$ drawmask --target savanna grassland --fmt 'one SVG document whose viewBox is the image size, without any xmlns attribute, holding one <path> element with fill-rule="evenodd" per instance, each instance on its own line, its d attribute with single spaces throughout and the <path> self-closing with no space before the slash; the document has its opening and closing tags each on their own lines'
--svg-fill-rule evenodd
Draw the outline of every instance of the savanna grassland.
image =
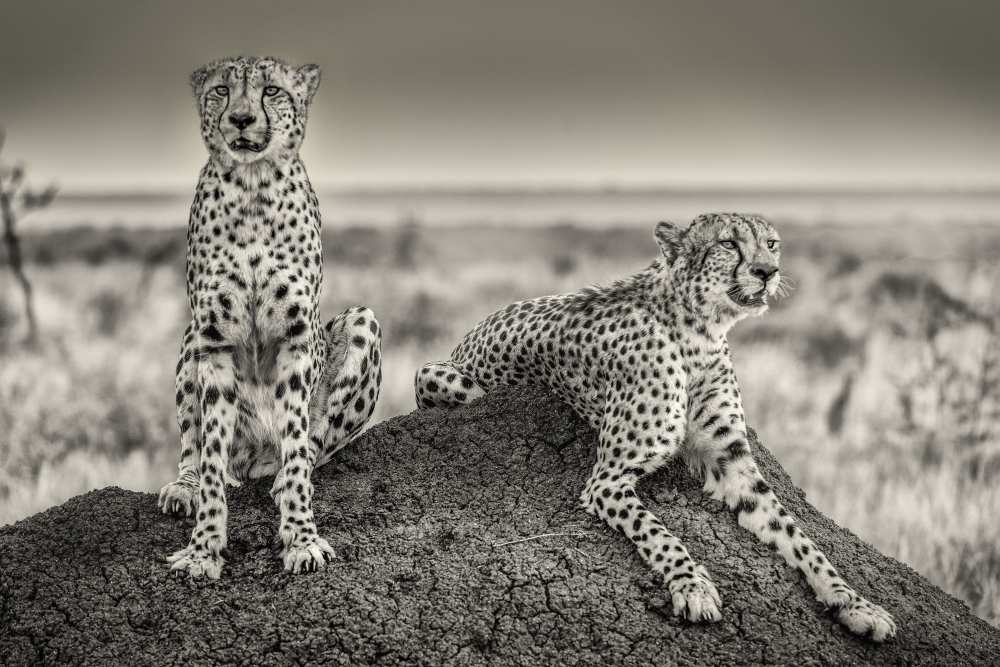
<svg viewBox="0 0 1000 667">
<path fill-rule="evenodd" d="M 905 561 L 995 625 L 1000 624 L 1000 362 L 995 327 L 1000 310 L 1000 227 L 899 224 L 867 227 L 793 225 L 778 223 L 784 238 L 783 267 L 797 288 L 765 317 L 740 324 L 733 333 L 734 353 L 750 423 L 817 507 L 887 553 Z M 111 484 L 151 492 L 174 477 L 178 436 L 173 413 L 173 369 L 181 332 L 188 316 L 183 274 L 183 231 L 75 230 L 26 236 L 24 244 L 43 339 L 37 349 L 24 347 L 21 296 L 5 270 L 0 275 L 0 524 L 12 522 L 92 488 Z M 324 313 L 328 316 L 355 302 L 372 306 L 382 322 L 385 378 L 376 421 L 413 410 L 412 371 L 427 360 L 445 358 L 464 332 L 486 314 L 512 300 L 607 282 L 644 266 L 655 254 L 650 229 L 581 229 L 566 225 L 529 229 L 491 227 L 425 228 L 410 224 L 389 229 L 343 228 L 326 232 Z"/>
</svg>

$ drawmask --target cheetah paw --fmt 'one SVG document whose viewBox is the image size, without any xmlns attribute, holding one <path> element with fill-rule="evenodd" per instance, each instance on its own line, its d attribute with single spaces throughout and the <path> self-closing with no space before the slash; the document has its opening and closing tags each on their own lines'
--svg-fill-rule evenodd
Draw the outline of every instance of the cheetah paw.
<svg viewBox="0 0 1000 667">
<path fill-rule="evenodd" d="M 892 616 L 883 608 L 866 600 L 845 584 L 839 582 L 816 597 L 830 609 L 833 609 L 839 622 L 855 634 L 868 637 L 877 643 L 896 636 L 896 626 Z"/>
<path fill-rule="evenodd" d="M 837 608 L 836 616 L 839 622 L 855 634 L 868 637 L 872 640 L 880 643 L 895 636 L 896 632 L 896 626 L 893 618 L 885 609 L 859 596 L 857 596 L 847 603 Z"/>
<path fill-rule="evenodd" d="M 172 571 L 180 573 L 187 572 L 192 579 L 206 577 L 215 581 L 220 578 L 225 559 L 220 555 L 205 549 L 197 551 L 193 545 L 189 545 L 166 558 Z"/>
<path fill-rule="evenodd" d="M 296 574 L 300 573 L 317 571 L 325 568 L 326 564 L 336 558 L 336 553 L 325 539 L 315 536 L 302 540 L 297 540 L 292 544 L 286 546 L 283 556 L 284 569 Z"/>
<path fill-rule="evenodd" d="M 176 481 L 163 486 L 158 497 L 158 506 L 164 514 L 173 514 L 183 516 L 193 516 L 199 506 L 198 488 L 185 483 Z"/>
<path fill-rule="evenodd" d="M 695 622 L 706 621 L 721 621 L 721 598 L 714 584 L 703 566 L 697 565 L 693 574 L 693 578 L 683 578 L 670 586 L 672 595 L 673 611 L 674 616 L 684 616 L 687 620 Z"/>
</svg>

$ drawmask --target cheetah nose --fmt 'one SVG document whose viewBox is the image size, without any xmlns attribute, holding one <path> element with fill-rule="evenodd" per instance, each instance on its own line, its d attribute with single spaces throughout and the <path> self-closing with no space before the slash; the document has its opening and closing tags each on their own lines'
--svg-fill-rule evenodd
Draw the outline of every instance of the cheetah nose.
<svg viewBox="0 0 1000 667">
<path fill-rule="evenodd" d="M 778 267 L 772 264 L 764 264 L 758 263 L 750 266 L 750 273 L 755 277 L 759 278 L 762 282 L 766 283 L 771 276 L 778 272 Z"/>
<path fill-rule="evenodd" d="M 229 117 L 230 122 L 239 130 L 243 130 L 253 124 L 256 120 L 255 116 L 247 113 L 241 114 L 231 114 Z"/>
</svg>

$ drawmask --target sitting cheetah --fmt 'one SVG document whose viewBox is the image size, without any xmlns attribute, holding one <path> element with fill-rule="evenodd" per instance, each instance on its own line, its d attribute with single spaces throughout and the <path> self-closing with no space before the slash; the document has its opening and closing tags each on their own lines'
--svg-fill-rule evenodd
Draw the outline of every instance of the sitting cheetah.
<svg viewBox="0 0 1000 667">
<path fill-rule="evenodd" d="M 721 599 L 706 569 L 692 560 L 685 547 L 636 497 L 636 483 L 680 454 L 705 481 L 705 490 L 736 512 L 739 524 L 779 551 L 788 563 L 801 570 L 820 601 L 836 610 L 838 620 L 852 631 L 880 642 L 896 634 L 892 616 L 854 591 L 794 522 L 760 474 L 748 447 L 746 424 L 726 337 L 729 329 L 744 317 L 762 314 L 780 287 L 778 234 L 766 220 L 754 215 L 713 214 L 700 216 L 686 229 L 660 222 L 654 233 L 662 255 L 644 271 L 608 287 L 517 302 L 489 316 L 464 338 L 448 361 L 428 364 L 416 372 L 416 401 L 421 407 L 448 406 L 470 402 L 499 384 L 543 384 L 551 389 L 600 432 L 597 461 L 580 499 L 585 509 L 632 539 L 647 564 L 661 574 L 671 594 L 674 613 L 693 621 L 720 620 Z"/>
<path fill-rule="evenodd" d="M 320 80 L 319 67 L 310 64 L 296 69 L 276 59 L 241 57 L 214 62 L 194 72 L 191 80 L 201 116 L 201 134 L 211 156 L 200 176 L 189 220 L 186 279 L 192 319 L 184 334 L 176 374 L 176 401 L 181 437 L 179 476 L 160 491 L 159 505 L 164 513 L 198 514 L 189 545 L 168 557 L 173 570 L 218 579 L 227 553 L 226 483 L 238 485 L 245 479 L 276 474 L 271 493 L 279 509 L 284 568 L 297 573 L 322 568 L 335 552 L 317 532 L 311 505 L 311 473 L 355 437 L 372 414 L 381 384 L 380 327 L 370 309 L 352 307 L 321 326 L 319 309 L 322 263 L 319 204 L 298 154 L 304 135 L 308 109 Z"/>
</svg>

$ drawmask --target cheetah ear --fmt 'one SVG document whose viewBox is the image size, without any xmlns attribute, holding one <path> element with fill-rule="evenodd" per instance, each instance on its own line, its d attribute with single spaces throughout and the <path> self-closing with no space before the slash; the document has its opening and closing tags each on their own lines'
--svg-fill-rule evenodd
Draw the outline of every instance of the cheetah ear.
<svg viewBox="0 0 1000 667">
<path fill-rule="evenodd" d="M 673 223 L 662 221 L 657 224 L 654 232 L 654 236 L 663 256 L 665 257 L 668 263 L 672 264 L 677 257 L 681 250 L 681 244 L 683 231 L 680 227 Z"/>
<path fill-rule="evenodd" d="M 298 84 L 306 86 L 306 96 L 307 104 L 311 103 L 314 96 L 319 86 L 321 78 L 321 70 L 319 66 L 314 64 L 308 64 L 301 67 L 296 70 L 296 77 Z"/>
<path fill-rule="evenodd" d="M 200 97 L 204 84 L 208 77 L 208 67 L 200 67 L 191 74 L 189 79 L 192 90 L 196 98 Z"/>
</svg>

